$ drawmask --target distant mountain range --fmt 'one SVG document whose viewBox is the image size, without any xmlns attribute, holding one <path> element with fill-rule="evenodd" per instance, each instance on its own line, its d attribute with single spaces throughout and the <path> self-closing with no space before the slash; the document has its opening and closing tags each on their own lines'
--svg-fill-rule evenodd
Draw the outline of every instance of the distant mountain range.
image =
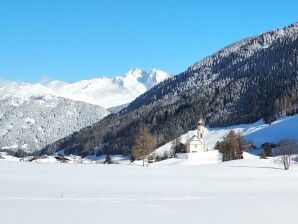
<svg viewBox="0 0 298 224">
<path fill-rule="evenodd" d="M 53 81 L 47 84 L 32 84 L 28 83 L 6 82 L 0 89 L 0 99 L 12 97 L 22 100 L 28 99 L 32 96 L 48 95 L 52 95 L 78 101 L 101 106 L 107 109 L 111 107 L 115 107 L 121 105 L 130 103 L 132 101 L 141 94 L 152 88 L 154 86 L 169 77 L 169 74 L 160 70 L 154 69 L 150 72 L 147 72 L 142 69 L 136 68 L 130 70 L 124 75 L 111 78 L 102 77 L 94 79 L 81 81 L 73 83 L 68 83 L 60 81 Z"/>
<path fill-rule="evenodd" d="M 81 155 L 110 153 L 111 154 L 130 154 L 136 136 L 141 126 L 147 126 L 156 138 L 158 146 L 162 145 L 194 128 L 199 115 L 203 114 L 206 120 L 207 125 L 211 127 L 227 126 L 245 123 L 253 123 L 263 118 L 266 123 L 270 123 L 281 113 L 293 114 L 297 111 L 298 91 L 298 23 L 294 23 L 286 27 L 263 33 L 257 36 L 251 37 L 232 44 L 196 63 L 180 74 L 172 77 L 157 85 L 137 98 L 119 113 L 108 116 L 95 124 L 43 148 L 43 153 L 51 153 L 65 148 L 65 153 L 69 153 Z"/>
<path fill-rule="evenodd" d="M 20 83 L 7 81 L 0 84 L 0 149 L 5 150 L 16 151 L 20 149 L 29 152 L 40 150 L 47 145 L 52 143 L 98 121 L 110 113 L 117 112 L 138 96 L 170 76 L 166 73 L 156 69 L 148 73 L 141 69 L 136 68 L 129 71 L 123 76 L 119 76 L 112 78 L 101 77 L 96 79 L 80 81 L 72 84 L 59 81 L 54 81 L 47 84 L 40 84 Z M 110 106 L 111 109 L 107 110 Z"/>
</svg>

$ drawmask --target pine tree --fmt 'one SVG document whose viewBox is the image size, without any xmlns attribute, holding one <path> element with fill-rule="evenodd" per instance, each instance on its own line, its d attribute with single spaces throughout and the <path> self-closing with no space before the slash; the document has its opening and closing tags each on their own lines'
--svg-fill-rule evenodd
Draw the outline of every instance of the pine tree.
<svg viewBox="0 0 298 224">
<path fill-rule="evenodd" d="M 241 133 L 236 133 L 236 132 L 232 130 L 225 136 L 224 136 L 222 141 L 216 143 L 215 149 L 217 149 L 222 156 L 222 160 L 223 162 L 231 160 L 239 159 L 243 159 L 243 149 L 246 144 L 247 144 L 243 137 L 239 134 Z"/>
<path fill-rule="evenodd" d="M 112 164 L 113 162 L 110 155 L 108 154 L 107 153 L 105 159 L 104 164 Z"/>
<path fill-rule="evenodd" d="M 176 153 L 177 153 L 181 144 L 181 138 L 180 136 L 177 138 L 172 140 L 171 145 L 171 149 L 169 157 L 170 155 L 170 158 L 172 158 L 176 157 Z"/>
</svg>

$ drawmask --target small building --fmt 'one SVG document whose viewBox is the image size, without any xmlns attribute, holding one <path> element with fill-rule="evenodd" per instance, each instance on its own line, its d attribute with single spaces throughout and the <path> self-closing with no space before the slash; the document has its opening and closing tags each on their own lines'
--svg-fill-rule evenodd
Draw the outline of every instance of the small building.
<svg viewBox="0 0 298 224">
<path fill-rule="evenodd" d="M 201 115 L 197 124 L 197 133 L 189 139 L 186 143 L 186 152 L 189 153 L 198 153 L 207 151 L 204 142 L 204 135 L 205 123 L 202 115 Z"/>
</svg>

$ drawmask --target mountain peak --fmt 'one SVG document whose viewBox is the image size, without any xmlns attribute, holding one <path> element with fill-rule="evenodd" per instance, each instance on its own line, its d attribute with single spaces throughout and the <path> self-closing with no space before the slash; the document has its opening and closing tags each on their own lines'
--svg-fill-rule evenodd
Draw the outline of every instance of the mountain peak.
<svg viewBox="0 0 298 224">
<path fill-rule="evenodd" d="M 145 70 L 144 70 L 140 68 L 133 68 L 131 69 L 126 73 L 124 77 L 132 76 L 133 77 L 137 79 L 138 78 L 142 76 L 144 72 L 145 73 L 146 73 Z"/>
<path fill-rule="evenodd" d="M 143 93 L 168 77 L 170 76 L 165 72 L 155 69 L 148 73 L 144 69 L 138 68 L 132 68 L 124 75 L 111 78 L 105 77 L 100 77 L 88 80 L 83 80 L 73 83 L 68 83 L 58 80 L 45 84 L 35 83 L 37 84 L 9 82 L 5 83 L 3 81 L 0 87 L 0 99 L 13 96 L 22 100 L 23 101 L 30 98 L 32 96 L 51 95 L 58 96 L 74 100 L 102 106 L 108 108 L 117 106 L 129 103 Z"/>
<path fill-rule="evenodd" d="M 144 69 L 138 68 L 133 68 L 128 71 L 124 77 L 126 84 L 129 86 L 133 84 L 135 83 L 133 82 L 139 82 L 145 86 L 147 90 L 151 89 L 152 87 L 166 79 L 170 76 L 169 74 L 161 70 L 154 68 L 149 72 L 145 71 Z"/>
</svg>

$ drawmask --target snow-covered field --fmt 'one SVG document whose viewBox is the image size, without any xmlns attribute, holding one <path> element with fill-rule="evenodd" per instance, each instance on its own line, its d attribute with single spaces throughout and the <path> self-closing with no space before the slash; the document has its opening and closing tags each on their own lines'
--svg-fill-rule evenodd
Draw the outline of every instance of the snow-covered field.
<svg viewBox="0 0 298 224">
<path fill-rule="evenodd" d="M 186 166 L 187 161 L 174 159 L 161 162 L 147 168 L 130 165 L 71 164 L 35 163 L 6 161 L 0 160 L 1 177 L 0 182 L 0 223 L 9 224 L 28 223 L 32 224 L 63 223 L 146 223 L 211 223 L 271 223 L 295 223 L 298 219 L 298 170 L 295 166 L 289 171 L 282 170 L 280 165 L 268 160 L 262 160 L 254 157 L 243 160 L 199 166 L 192 161 Z"/>
<path fill-rule="evenodd" d="M 92 156 L 83 159 L 75 156 L 67 156 L 68 164 L 59 163 L 53 156 L 44 157 L 32 162 L 19 162 L 17 158 L 1 153 L 4 159 L 0 159 L 0 224 L 9 224 L 28 223 L 33 224 L 88 223 L 155 223 L 180 223 L 244 223 L 271 223 L 295 223 L 298 218 L 298 165 L 294 164 L 289 171 L 283 171 L 282 166 L 273 159 L 262 160 L 255 156 L 245 152 L 243 160 L 220 163 L 218 159 L 218 152 L 213 150 L 198 154 L 190 160 L 174 158 L 151 164 L 144 168 L 138 165 L 142 163 L 138 160 L 132 164 L 127 158 L 116 156 L 111 157 L 118 165 L 95 164 L 104 161 L 105 156 L 98 157 Z M 247 140 L 251 140 L 259 148 L 261 144 L 268 141 L 275 143 L 285 138 L 293 138 L 298 140 L 298 115 L 290 117 L 282 117 L 271 125 L 264 124 L 260 121 L 253 124 L 243 125 L 218 129 L 206 129 L 205 143 L 209 148 L 213 148 L 214 144 L 231 129 L 241 132 Z M 160 154 L 170 149 L 172 143 L 168 143 L 155 151 Z M 184 142 L 196 132 L 190 131 L 181 137 Z"/>
</svg>

